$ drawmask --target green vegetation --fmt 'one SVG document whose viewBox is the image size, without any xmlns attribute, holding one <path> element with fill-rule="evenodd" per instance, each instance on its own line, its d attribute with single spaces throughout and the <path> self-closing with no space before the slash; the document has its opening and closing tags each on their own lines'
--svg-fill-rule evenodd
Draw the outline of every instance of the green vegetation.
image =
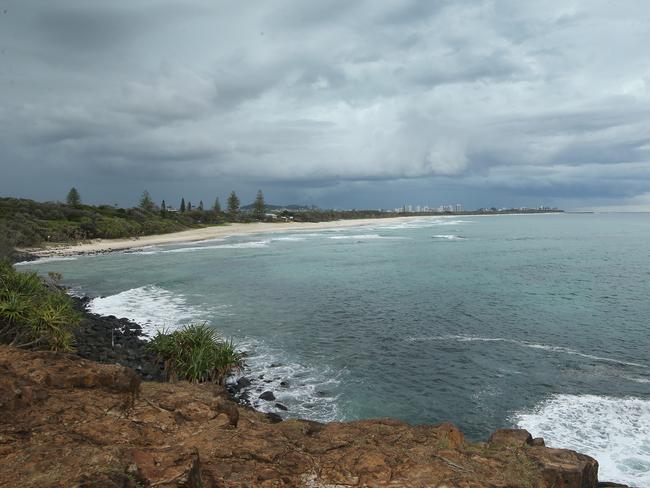
<svg viewBox="0 0 650 488">
<path fill-rule="evenodd" d="M 34 273 L 18 273 L 8 262 L 0 262 L 0 342 L 20 347 L 36 347 L 57 350 L 71 350 L 73 341 L 73 331 L 80 324 L 81 315 L 75 310 L 69 297 L 54 285 L 61 276 L 51 275 L 51 283 L 44 282 Z"/>
<path fill-rule="evenodd" d="M 244 365 L 243 354 L 237 351 L 231 341 L 223 340 L 218 337 L 216 331 L 205 324 L 193 324 L 176 331 L 169 333 L 158 331 L 147 346 L 164 364 L 166 377 L 173 382 L 178 379 L 193 382 L 203 382 L 210 381 L 222 385 L 231 373 L 242 369 Z"/>
<path fill-rule="evenodd" d="M 253 212 L 256 219 L 260 220 L 264 219 L 265 215 L 265 203 L 263 194 L 261 190 L 258 190 L 255 200 L 253 204 Z"/>
<path fill-rule="evenodd" d="M 180 231 L 208 224 L 222 223 L 221 217 L 210 211 L 204 212 L 196 210 L 182 213 L 159 209 L 143 195 L 143 207 L 124 209 L 107 205 L 93 206 L 80 204 L 74 205 L 51 202 L 43 203 L 25 199 L 0 198 L 0 259 L 11 256 L 13 247 L 23 247 L 38 246 L 48 242 L 67 242 L 95 238 L 123 238 Z"/>
<path fill-rule="evenodd" d="M 77 207 L 82 204 L 81 203 L 81 199 L 80 195 L 78 191 L 75 187 L 72 187 L 69 191 L 66 198 L 66 201 L 68 205 L 73 207 Z"/>
<path fill-rule="evenodd" d="M 278 213 L 279 217 L 288 218 L 297 222 L 318 222 L 351 219 L 380 218 L 391 217 L 397 216 L 397 214 L 384 212 L 379 210 L 324 210 L 316 208 L 301 210 L 283 210 Z"/>
<path fill-rule="evenodd" d="M 235 191 L 232 191 L 228 198 L 228 215 L 231 220 L 235 220 L 239 214 L 240 208 L 240 198 L 236 195 Z"/>
<path fill-rule="evenodd" d="M 148 191 L 144 190 L 139 203 L 139 207 L 144 210 L 148 212 L 154 212 L 156 208 L 154 203 Z"/>
</svg>

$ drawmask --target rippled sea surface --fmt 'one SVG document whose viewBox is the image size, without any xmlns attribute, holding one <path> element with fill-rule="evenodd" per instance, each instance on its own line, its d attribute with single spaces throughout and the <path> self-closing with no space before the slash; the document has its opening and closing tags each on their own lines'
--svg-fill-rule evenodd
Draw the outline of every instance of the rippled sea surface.
<svg viewBox="0 0 650 488">
<path fill-rule="evenodd" d="M 260 380 L 253 388 L 270 389 L 290 411 L 281 414 L 323 420 L 393 416 L 414 423 L 454 422 L 472 439 L 483 440 L 497 427 L 519 425 L 544 438 L 549 446 L 573 448 L 594 456 L 601 462 L 601 478 L 650 487 L 650 214 L 567 214 L 560 215 L 428 217 L 341 230 L 277 233 L 144 249 L 134 252 L 44 261 L 21 266 L 41 272 L 58 271 L 75 292 L 97 297 L 91 304 L 96 312 L 131 318 L 148 326 L 148 330 L 205 320 L 250 352 L 248 375 Z M 258 408 L 275 411 L 274 403 L 258 401 Z"/>
</svg>

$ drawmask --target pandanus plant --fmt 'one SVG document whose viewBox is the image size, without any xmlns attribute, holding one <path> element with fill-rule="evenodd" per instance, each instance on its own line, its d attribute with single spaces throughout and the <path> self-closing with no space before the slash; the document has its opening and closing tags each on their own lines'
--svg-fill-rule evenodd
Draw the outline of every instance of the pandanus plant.
<svg viewBox="0 0 650 488">
<path fill-rule="evenodd" d="M 223 386 L 228 376 L 234 372 L 242 370 L 244 366 L 244 355 L 237 350 L 234 343 L 230 340 L 222 340 L 213 328 L 204 323 L 186 325 L 181 329 L 171 332 L 160 329 L 148 344 L 148 349 L 156 355 L 158 361 L 162 362 L 166 378 L 170 381 L 185 380 L 195 383 L 204 382 L 213 382 Z"/>
</svg>

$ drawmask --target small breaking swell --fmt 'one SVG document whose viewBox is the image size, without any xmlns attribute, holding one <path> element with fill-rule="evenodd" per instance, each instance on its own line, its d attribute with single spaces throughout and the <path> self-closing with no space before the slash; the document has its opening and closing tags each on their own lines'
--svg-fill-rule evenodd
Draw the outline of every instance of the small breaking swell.
<svg viewBox="0 0 650 488">
<path fill-rule="evenodd" d="M 334 240 L 365 240 L 386 239 L 393 240 L 398 239 L 408 239 L 407 237 L 393 236 L 384 236 L 377 234 L 356 234 L 352 235 L 344 235 L 330 236 L 327 238 Z"/>
<path fill-rule="evenodd" d="M 303 236 L 283 236 L 253 241 L 235 242 L 227 242 L 226 238 L 222 239 L 214 239 L 207 241 L 200 241 L 205 243 L 212 242 L 218 242 L 217 244 L 197 246 L 181 247 L 171 249 L 167 249 L 160 247 L 152 247 L 142 248 L 128 252 L 132 254 L 147 255 L 185 253 L 190 253 L 199 251 L 225 249 L 256 249 L 268 247 L 272 242 L 300 242 L 306 240 Z"/>
<path fill-rule="evenodd" d="M 186 253 L 208 250 L 221 249 L 251 249 L 267 247 L 271 240 L 267 238 L 266 240 L 231 243 L 202 246 L 183 247 L 172 249 L 158 249 L 134 251 L 132 254 L 150 255 L 155 254 L 163 254 Z"/>
<path fill-rule="evenodd" d="M 402 222 L 395 224 L 381 224 L 376 226 L 377 228 L 398 230 L 403 229 L 420 229 L 433 227 L 437 226 L 458 225 L 473 223 L 473 221 L 468 220 L 450 219 L 442 217 L 435 217 L 431 218 L 425 218 Z"/>
<path fill-rule="evenodd" d="M 45 257 L 30 261 L 23 261 L 15 263 L 14 262 L 14 266 L 31 265 L 43 264 L 44 263 L 62 261 L 73 261 L 79 258 L 72 256 L 52 256 L 50 257 Z"/>
<path fill-rule="evenodd" d="M 229 306 L 225 305 L 211 307 L 207 311 L 200 310 L 188 304 L 186 297 L 154 285 L 148 285 L 131 289 L 110 296 L 93 298 L 88 304 L 88 310 L 93 313 L 127 318 L 140 325 L 146 335 L 151 336 L 159 330 L 174 330 L 184 325 L 192 322 L 203 321 L 216 314 L 227 315 Z"/>
<path fill-rule="evenodd" d="M 547 446 L 571 449 L 590 455 L 599 461 L 599 479 L 626 484 L 639 488 L 650 486 L 650 400 L 631 397 L 621 398 L 591 395 L 575 395 L 561 394 L 549 398 L 530 411 L 517 412 L 511 419 L 517 427 L 526 429 L 534 436 L 544 437 Z"/>
<path fill-rule="evenodd" d="M 238 343 L 246 353 L 246 370 L 244 376 L 252 382 L 237 395 L 247 399 L 251 406 L 260 411 L 276 413 L 283 417 L 302 418 L 325 422 L 341 419 L 336 391 L 346 373 L 344 370 L 335 371 L 327 367 L 314 367 L 297 361 L 284 351 L 270 347 L 263 342 L 253 339 L 244 339 Z M 276 400 L 268 401 L 258 397 L 268 390 L 274 394 Z M 276 404 L 286 407 L 286 411 L 280 408 Z"/>
<path fill-rule="evenodd" d="M 411 342 L 432 341 L 480 342 L 500 342 L 513 344 L 522 347 L 572 355 L 600 361 L 648 369 L 648 365 L 588 354 L 566 347 L 535 343 L 507 338 L 491 337 L 485 337 L 466 335 L 441 335 L 437 336 L 412 336 L 406 339 Z"/>
<path fill-rule="evenodd" d="M 462 236 L 454 235 L 436 235 L 432 236 L 433 239 L 442 240 L 447 240 L 451 241 L 458 240 L 465 240 L 466 238 Z"/>
</svg>

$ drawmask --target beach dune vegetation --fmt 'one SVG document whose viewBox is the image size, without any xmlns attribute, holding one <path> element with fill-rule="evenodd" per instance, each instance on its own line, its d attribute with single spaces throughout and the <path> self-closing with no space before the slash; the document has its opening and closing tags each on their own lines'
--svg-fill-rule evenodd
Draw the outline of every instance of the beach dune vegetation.
<svg viewBox="0 0 650 488">
<path fill-rule="evenodd" d="M 213 328 L 204 323 L 186 325 L 182 329 L 171 332 L 164 331 L 158 331 L 148 344 L 148 348 L 164 366 L 165 375 L 169 381 L 184 380 L 195 383 L 206 382 L 213 382 L 223 386 L 229 374 L 242 370 L 244 366 L 244 355 L 238 351 L 232 341 L 221 339 Z"/>
</svg>

